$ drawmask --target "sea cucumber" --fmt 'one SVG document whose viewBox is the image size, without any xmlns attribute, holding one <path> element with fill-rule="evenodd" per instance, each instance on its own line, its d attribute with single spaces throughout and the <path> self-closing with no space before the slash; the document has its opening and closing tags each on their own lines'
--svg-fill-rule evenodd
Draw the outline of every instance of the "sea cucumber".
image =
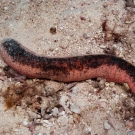
<svg viewBox="0 0 135 135">
<path fill-rule="evenodd" d="M 97 55 L 86 55 L 82 56 L 66 57 L 51 57 L 41 56 L 37 55 L 33 52 L 24 47 L 18 42 L 13 39 L 6 39 L 1 42 L 0 47 L 0 54 L 4 61 L 8 65 L 16 71 L 21 74 L 31 78 L 43 78 L 64 82 L 82 81 L 87 79 L 101 77 L 105 78 L 108 81 L 112 81 L 120 83 L 127 83 L 130 87 L 132 92 L 135 93 L 135 66 L 134 66 L 128 62 L 121 58 L 110 55 L 99 54 Z"/>
</svg>

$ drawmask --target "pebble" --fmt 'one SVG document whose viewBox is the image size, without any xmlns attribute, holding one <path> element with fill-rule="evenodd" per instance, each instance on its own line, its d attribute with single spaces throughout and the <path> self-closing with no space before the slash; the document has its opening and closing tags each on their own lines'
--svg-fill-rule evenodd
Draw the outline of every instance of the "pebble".
<svg viewBox="0 0 135 135">
<path fill-rule="evenodd" d="M 132 62 L 135 63 L 135 59 L 134 58 Z"/>
<path fill-rule="evenodd" d="M 132 121 L 127 120 L 125 124 L 129 129 L 133 129 L 134 126 Z"/>
<path fill-rule="evenodd" d="M 60 113 L 64 111 L 65 111 L 64 107 L 62 106 L 58 107 L 59 114 Z"/>
<path fill-rule="evenodd" d="M 40 133 L 36 134 L 39 135 L 43 135 Z"/>
<path fill-rule="evenodd" d="M 46 82 L 45 90 L 46 94 L 47 95 L 52 95 L 57 92 L 63 89 L 64 87 L 65 86 L 61 83 L 50 81 Z"/>
<path fill-rule="evenodd" d="M 135 119 L 133 119 L 133 127 L 135 130 Z"/>
<path fill-rule="evenodd" d="M 52 34 L 56 34 L 56 27 L 52 26 L 50 29 L 50 33 Z"/>
<path fill-rule="evenodd" d="M 43 122 L 44 124 L 42 125 L 47 124 L 48 127 L 53 125 L 52 124 L 52 123 L 47 120 L 43 120 Z"/>
<path fill-rule="evenodd" d="M 116 131 L 118 129 L 115 121 L 114 118 L 110 117 L 109 119 L 108 117 L 108 122 Z"/>
<path fill-rule="evenodd" d="M 41 119 L 41 115 L 37 114 L 36 117 L 37 119 Z"/>
<path fill-rule="evenodd" d="M 115 83 L 114 82 L 110 82 L 109 86 L 112 87 L 116 86 L 115 85 Z"/>
<path fill-rule="evenodd" d="M 12 135 L 9 133 L 5 133 L 5 135 Z"/>
<path fill-rule="evenodd" d="M 129 90 L 130 88 L 128 84 L 126 83 L 124 83 L 123 86 L 125 90 Z"/>
<path fill-rule="evenodd" d="M 88 39 L 89 38 L 87 34 L 85 32 L 83 35 L 83 38 Z"/>
<path fill-rule="evenodd" d="M 44 117 L 45 113 L 45 109 L 43 108 L 41 108 L 41 116 Z"/>
<path fill-rule="evenodd" d="M 70 108 L 72 112 L 79 114 L 80 113 L 80 109 L 79 106 L 75 105 L 70 105 Z"/>
<path fill-rule="evenodd" d="M 100 101 L 99 104 L 100 107 L 105 108 L 107 107 L 107 103 L 104 101 Z"/>
<path fill-rule="evenodd" d="M 48 120 L 53 117 L 51 116 L 53 115 L 45 114 L 43 118 L 46 120 Z"/>
<path fill-rule="evenodd" d="M 57 117 L 59 113 L 59 112 L 58 108 L 54 107 L 56 108 L 52 109 L 52 113 L 51 114 L 55 117 Z"/>
<path fill-rule="evenodd" d="M 60 99 L 60 103 L 61 105 L 65 105 L 68 99 L 68 97 L 64 95 L 62 95 Z"/>
<path fill-rule="evenodd" d="M 126 7 L 131 7 L 132 9 L 135 5 L 135 4 L 134 0 L 126 0 Z"/>
<path fill-rule="evenodd" d="M 99 81 L 98 86 L 100 89 L 104 89 L 105 85 L 106 79 L 100 79 L 100 83 Z"/>
<path fill-rule="evenodd" d="M 43 133 L 43 135 L 50 135 L 50 133 Z"/>
<path fill-rule="evenodd" d="M 76 87 L 75 85 L 72 89 L 72 93 L 74 94 L 77 93 L 78 89 L 77 85 Z"/>
<path fill-rule="evenodd" d="M 31 122 L 33 119 L 37 119 L 37 114 L 31 111 L 26 112 L 28 113 L 29 119 Z"/>
<path fill-rule="evenodd" d="M 134 50 L 135 48 L 135 43 L 131 44 L 131 46 Z"/>
<path fill-rule="evenodd" d="M 4 7 L 4 10 L 8 10 L 8 7 Z"/>
<path fill-rule="evenodd" d="M 13 131 L 18 132 L 20 130 L 18 129 L 13 129 Z"/>
<path fill-rule="evenodd" d="M 91 133 L 92 129 L 91 127 L 87 127 L 86 130 L 87 128 L 87 133 Z"/>
<path fill-rule="evenodd" d="M 41 122 L 41 119 L 36 119 L 36 122 L 39 123 Z"/>
<path fill-rule="evenodd" d="M 105 121 L 104 124 L 104 129 L 109 130 L 111 126 L 110 125 L 109 123 Z"/>
<path fill-rule="evenodd" d="M 106 45 L 100 45 L 100 48 L 105 49 L 106 47 Z"/>
<path fill-rule="evenodd" d="M 58 114 L 60 115 L 65 115 L 65 111 L 63 111 Z"/>
<path fill-rule="evenodd" d="M 60 123 L 61 126 L 64 127 L 62 126 L 67 126 L 69 121 L 68 116 L 64 115 L 60 117 L 59 117 L 57 121 L 59 123 Z"/>
<path fill-rule="evenodd" d="M 126 134 L 128 135 L 135 135 L 135 131 L 131 131 Z"/>
<path fill-rule="evenodd" d="M 66 85 L 67 90 L 68 89 L 71 89 L 73 87 L 78 83 L 74 82 L 72 83 L 70 83 Z"/>
<path fill-rule="evenodd" d="M 27 126 L 28 125 L 28 121 L 24 120 L 23 123 L 24 126 Z"/>
<path fill-rule="evenodd" d="M 124 102 L 125 105 L 130 108 L 134 108 L 135 106 L 135 102 L 132 98 L 130 99 L 126 99 Z"/>
</svg>

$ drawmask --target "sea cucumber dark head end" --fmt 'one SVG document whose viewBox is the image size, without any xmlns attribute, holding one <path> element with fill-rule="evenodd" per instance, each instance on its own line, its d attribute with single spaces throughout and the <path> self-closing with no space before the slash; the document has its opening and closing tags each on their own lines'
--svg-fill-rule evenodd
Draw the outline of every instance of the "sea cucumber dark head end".
<svg viewBox="0 0 135 135">
<path fill-rule="evenodd" d="M 0 44 L 0 50 L 3 51 L 2 49 L 4 46 L 5 49 L 9 47 L 10 45 L 10 47 L 14 46 L 13 41 L 15 41 L 11 38 L 6 38 L 2 40 Z"/>
<path fill-rule="evenodd" d="M 9 42 L 14 39 L 10 38 L 4 38 L 1 42 L 1 44 L 8 42 Z"/>
</svg>

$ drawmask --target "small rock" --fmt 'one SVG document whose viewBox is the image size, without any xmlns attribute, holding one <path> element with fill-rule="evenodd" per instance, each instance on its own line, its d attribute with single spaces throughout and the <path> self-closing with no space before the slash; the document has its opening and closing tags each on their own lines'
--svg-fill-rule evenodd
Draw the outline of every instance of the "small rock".
<svg viewBox="0 0 135 135">
<path fill-rule="evenodd" d="M 114 118 L 110 117 L 109 119 L 108 117 L 108 122 L 116 131 L 118 129 Z"/>
<path fill-rule="evenodd" d="M 130 131 L 126 134 L 129 135 L 135 135 L 135 131 Z"/>
<path fill-rule="evenodd" d="M 85 32 L 83 35 L 83 38 L 88 39 L 89 38 L 87 34 Z"/>
<path fill-rule="evenodd" d="M 40 133 L 36 134 L 39 135 L 43 135 Z"/>
<path fill-rule="evenodd" d="M 107 47 L 104 45 L 100 45 L 100 48 L 105 49 Z"/>
<path fill-rule="evenodd" d="M 43 135 L 50 135 L 49 131 L 48 133 L 43 133 Z"/>
<path fill-rule="evenodd" d="M 60 122 L 60 124 L 62 127 L 67 125 L 69 121 L 68 117 L 66 115 L 62 115 L 64 116 L 59 117 L 57 121 L 59 124 Z"/>
<path fill-rule="evenodd" d="M 68 89 L 71 89 L 73 87 L 78 83 L 74 82 L 72 83 L 70 83 L 66 85 L 67 90 Z"/>
<path fill-rule="evenodd" d="M 58 109 L 59 113 L 64 112 L 62 111 L 66 111 L 65 110 L 63 106 L 59 106 Z"/>
<path fill-rule="evenodd" d="M 47 120 L 43 120 L 43 126 L 50 127 L 52 126 L 52 123 Z"/>
<path fill-rule="evenodd" d="M 101 79 L 99 83 L 99 87 L 100 89 L 104 89 L 105 85 L 106 79 Z"/>
<path fill-rule="evenodd" d="M 41 121 L 41 119 L 36 119 L 35 121 L 36 123 L 40 123 Z"/>
<path fill-rule="evenodd" d="M 115 85 L 115 83 L 114 82 L 110 82 L 109 86 L 112 87 L 116 86 Z"/>
<path fill-rule="evenodd" d="M 58 114 L 60 115 L 65 115 L 65 111 L 63 111 Z"/>
<path fill-rule="evenodd" d="M 128 84 L 126 83 L 124 83 L 123 86 L 125 90 L 129 90 L 130 88 Z"/>
<path fill-rule="evenodd" d="M 44 117 L 45 113 L 45 109 L 41 107 L 41 116 Z"/>
<path fill-rule="evenodd" d="M 4 10 L 8 10 L 8 7 L 4 7 Z"/>
<path fill-rule="evenodd" d="M 82 16 L 80 16 L 80 18 L 82 21 L 86 21 L 86 18 Z"/>
<path fill-rule="evenodd" d="M 13 129 L 13 131 L 18 132 L 20 130 L 18 129 Z"/>
<path fill-rule="evenodd" d="M 37 119 L 41 119 L 41 115 L 37 114 L 36 117 Z"/>
<path fill-rule="evenodd" d="M 133 129 L 134 126 L 132 121 L 127 120 L 125 124 L 129 129 Z"/>
<path fill-rule="evenodd" d="M 126 0 L 126 7 L 131 7 L 131 8 L 135 7 L 135 5 L 134 0 Z"/>
<path fill-rule="evenodd" d="M 12 135 L 9 133 L 5 133 L 5 135 Z"/>
<path fill-rule="evenodd" d="M 135 130 L 135 119 L 133 119 L 133 127 Z"/>
<path fill-rule="evenodd" d="M 56 34 L 56 27 L 52 26 L 50 29 L 50 33 L 52 34 Z"/>
<path fill-rule="evenodd" d="M 79 114 L 80 113 L 80 109 L 79 106 L 75 105 L 70 105 L 70 108 L 72 112 Z"/>
<path fill-rule="evenodd" d="M 57 92 L 63 89 L 64 88 L 64 84 L 62 83 L 55 82 L 51 81 L 47 81 L 49 82 L 46 82 L 45 91 L 45 95 L 48 96 L 53 95 Z"/>
<path fill-rule="evenodd" d="M 29 111 L 27 111 L 30 121 L 32 121 L 32 120 L 37 118 L 37 114 L 33 112 Z"/>
<path fill-rule="evenodd" d="M 85 135 L 91 135 L 91 132 L 87 132 L 85 133 L 83 134 Z"/>
<path fill-rule="evenodd" d="M 135 59 L 134 58 L 132 62 L 135 63 Z"/>
<path fill-rule="evenodd" d="M 111 126 L 110 125 L 109 123 L 105 121 L 104 124 L 104 129 L 109 130 Z"/>
<path fill-rule="evenodd" d="M 60 103 L 61 105 L 65 105 L 68 99 L 68 97 L 64 95 L 62 95 L 60 99 Z"/>
<path fill-rule="evenodd" d="M 73 93 L 77 93 L 78 89 L 77 85 L 76 87 L 75 85 L 72 89 L 72 93 L 75 94 Z"/>
<path fill-rule="evenodd" d="M 99 101 L 99 106 L 103 108 L 107 108 L 107 103 L 104 101 Z"/>
<path fill-rule="evenodd" d="M 43 119 L 48 120 L 53 117 L 51 116 L 53 115 L 45 114 L 43 118 Z"/>
<path fill-rule="evenodd" d="M 132 43 L 131 46 L 134 50 L 135 48 L 135 43 Z"/>
<path fill-rule="evenodd" d="M 84 135 L 91 135 L 91 129 L 92 131 L 91 127 L 88 127 L 86 133 L 85 131 Z"/>
<path fill-rule="evenodd" d="M 27 126 L 28 125 L 28 121 L 24 120 L 23 123 L 24 126 Z"/>
<path fill-rule="evenodd" d="M 135 102 L 132 98 L 130 99 L 125 99 L 123 103 L 124 106 L 130 108 L 134 108 L 135 106 Z"/>
<path fill-rule="evenodd" d="M 54 107 L 56 108 L 52 109 L 52 113 L 51 114 L 55 117 L 57 117 L 59 113 L 59 112 L 58 108 Z"/>
</svg>

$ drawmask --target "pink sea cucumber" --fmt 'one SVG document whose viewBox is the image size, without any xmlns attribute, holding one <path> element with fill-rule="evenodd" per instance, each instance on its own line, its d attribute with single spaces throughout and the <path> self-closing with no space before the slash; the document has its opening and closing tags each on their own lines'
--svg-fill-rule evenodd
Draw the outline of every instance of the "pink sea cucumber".
<svg viewBox="0 0 135 135">
<path fill-rule="evenodd" d="M 56 57 L 57 58 L 43 56 L 39 56 L 37 55 L 33 52 L 24 47 L 19 43 L 13 39 L 6 39 L 1 42 L 0 49 L 0 54 L 4 61 L 6 63 L 16 71 L 19 73 L 31 78 L 43 78 L 60 81 L 63 82 L 67 82 L 80 81 L 92 78 L 101 77 L 105 78 L 108 81 L 112 81 L 120 83 L 127 83 L 130 87 L 132 92 L 135 93 L 135 66 L 126 61 L 121 58 L 110 55 L 86 55 L 82 56 L 66 57 L 60 57 L 62 58 Z"/>
</svg>

